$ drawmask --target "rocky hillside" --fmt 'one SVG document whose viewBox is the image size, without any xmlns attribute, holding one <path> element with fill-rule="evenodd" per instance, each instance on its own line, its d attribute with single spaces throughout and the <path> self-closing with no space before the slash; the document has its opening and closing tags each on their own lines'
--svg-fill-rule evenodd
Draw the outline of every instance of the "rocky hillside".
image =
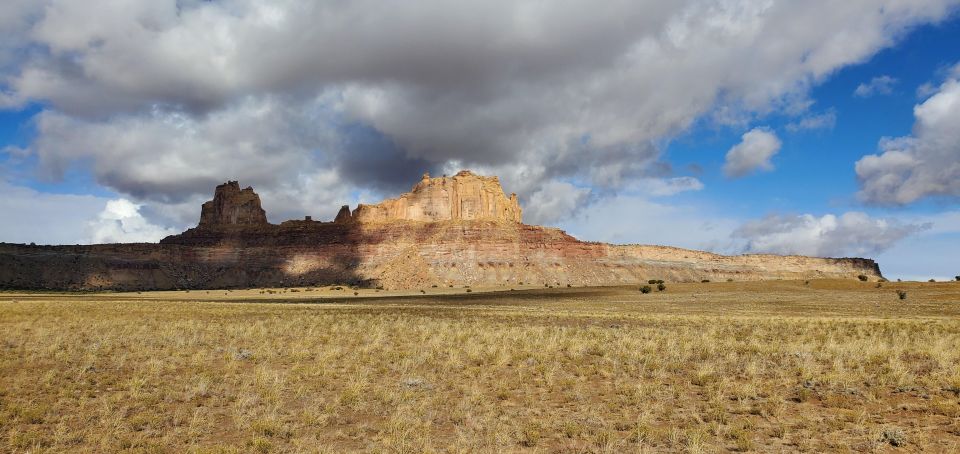
<svg viewBox="0 0 960 454">
<path fill-rule="evenodd" d="M 351 211 L 344 206 L 333 223 L 309 219 L 270 224 L 253 188 L 241 189 L 236 181 L 217 186 L 213 200 L 203 204 L 199 226 L 155 244 L 127 244 L 80 246 L 36 246 L 0 244 L 0 287 L 63 289 L 139 289 L 214 288 L 319 285 L 340 283 L 391 288 L 416 288 L 453 285 L 508 286 L 522 283 L 542 285 L 600 285 L 633 284 L 656 278 L 671 281 L 854 278 L 861 274 L 877 279 L 881 276 L 877 264 L 870 259 L 755 255 L 727 256 L 663 246 L 617 245 L 579 241 L 560 230 L 522 224 L 516 194 L 506 198 L 496 178 L 462 172 L 451 178 L 424 178 L 410 192 L 376 205 L 362 205 Z"/>
</svg>

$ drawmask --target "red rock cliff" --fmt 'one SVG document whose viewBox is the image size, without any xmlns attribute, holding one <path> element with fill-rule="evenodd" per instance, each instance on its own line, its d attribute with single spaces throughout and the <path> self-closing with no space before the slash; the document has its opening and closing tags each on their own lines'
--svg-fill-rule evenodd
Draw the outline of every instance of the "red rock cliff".
<svg viewBox="0 0 960 454">
<path fill-rule="evenodd" d="M 654 278 L 672 281 L 840 278 L 856 279 L 860 273 L 876 280 L 882 277 L 875 261 L 867 259 L 756 255 L 727 256 L 662 246 L 618 245 L 580 241 L 558 229 L 522 224 L 516 196 L 505 197 L 496 177 L 482 177 L 464 171 L 451 178 L 425 178 L 408 193 L 376 205 L 361 205 L 352 214 L 348 207 L 342 207 L 334 223 L 309 220 L 287 221 L 278 225 L 268 223 L 257 193 L 232 181 L 217 187 L 212 201 L 204 203 L 199 226 L 166 238 L 158 244 L 124 244 L 81 246 L 35 246 L 0 244 L 0 288 L 141 290 L 145 289 L 255 287 L 352 283 L 390 288 L 418 288 L 435 285 L 462 285 L 511 286 L 521 282 L 549 285 L 604 285 L 635 284 Z"/>
<path fill-rule="evenodd" d="M 497 177 L 480 176 L 468 171 L 462 171 L 451 177 L 430 178 L 428 174 L 424 174 L 423 179 L 413 187 L 411 191 L 393 199 L 389 199 L 374 205 L 359 205 L 352 215 L 353 219 L 359 222 L 385 222 L 401 220 L 430 222 L 452 220 L 485 220 L 504 221 L 518 223 L 522 222 L 522 213 L 516 194 L 506 196 Z"/>
</svg>

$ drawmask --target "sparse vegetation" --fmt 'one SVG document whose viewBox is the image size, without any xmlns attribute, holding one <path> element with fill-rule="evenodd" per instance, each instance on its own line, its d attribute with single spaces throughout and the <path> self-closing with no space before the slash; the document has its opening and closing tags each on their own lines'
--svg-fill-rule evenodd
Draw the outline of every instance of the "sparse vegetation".
<svg viewBox="0 0 960 454">
<path fill-rule="evenodd" d="M 905 300 L 907 296 L 907 292 L 903 290 L 899 289 L 895 291 L 896 292 L 900 300 Z"/>
<path fill-rule="evenodd" d="M 657 290 L 660 291 L 664 291 L 666 288 L 665 284 L 661 283 L 657 284 Z"/>
<path fill-rule="evenodd" d="M 707 283 L 712 282 L 708 279 L 705 279 L 701 280 L 701 283 Z"/>
<path fill-rule="evenodd" d="M 649 285 L 645 285 L 641 287 L 640 287 L 639 291 L 644 294 L 646 294 L 651 293 L 652 289 Z"/>
<path fill-rule="evenodd" d="M 638 295 L 636 286 L 613 288 L 529 289 L 517 292 L 429 295 L 412 298 L 345 298 L 342 292 L 287 293 L 283 301 L 329 299 L 330 304 L 282 304 L 259 289 L 228 292 L 160 292 L 89 294 L 0 293 L 0 452 L 314 452 L 321 446 L 329 452 L 725 452 L 732 451 L 790 452 L 879 451 L 957 452 L 960 384 L 960 287 L 919 283 L 887 284 L 912 293 L 909 306 L 850 279 L 812 282 L 815 291 L 801 281 L 749 282 L 720 285 L 672 282 L 670 292 L 648 297 Z M 375 295 L 374 289 L 359 289 L 366 297 Z"/>
<path fill-rule="evenodd" d="M 665 282 L 664 280 L 650 279 L 652 280 L 648 280 L 648 284 L 652 285 L 657 284 L 664 284 Z"/>
<path fill-rule="evenodd" d="M 860 281 L 865 282 L 869 280 L 868 276 L 861 274 L 857 276 Z"/>
</svg>

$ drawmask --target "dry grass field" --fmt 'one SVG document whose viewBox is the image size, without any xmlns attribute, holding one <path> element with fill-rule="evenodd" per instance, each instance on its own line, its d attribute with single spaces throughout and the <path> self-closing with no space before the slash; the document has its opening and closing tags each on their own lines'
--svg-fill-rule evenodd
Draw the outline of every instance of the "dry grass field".
<svg viewBox="0 0 960 454">
<path fill-rule="evenodd" d="M 319 289 L 80 294 L 0 293 L 0 451 L 7 452 L 515 452 L 847 452 L 960 452 L 960 283 L 864 283 L 856 281 L 671 284 L 664 291 L 641 294 L 636 288 L 474 289 L 431 288 L 408 295 L 370 290 Z M 907 290 L 907 298 L 900 301 L 894 290 Z"/>
</svg>

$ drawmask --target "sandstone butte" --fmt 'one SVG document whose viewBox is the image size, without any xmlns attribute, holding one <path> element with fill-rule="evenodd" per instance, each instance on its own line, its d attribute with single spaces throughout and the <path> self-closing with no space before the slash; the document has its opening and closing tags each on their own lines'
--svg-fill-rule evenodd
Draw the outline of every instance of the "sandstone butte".
<svg viewBox="0 0 960 454">
<path fill-rule="evenodd" d="M 45 246 L 0 243 L 0 288 L 78 290 L 196 289 L 311 286 L 341 284 L 402 289 L 455 285 L 508 287 L 526 284 L 567 286 L 639 284 L 653 278 L 670 281 L 791 279 L 881 277 L 878 265 L 870 259 L 763 255 L 724 256 L 706 252 L 662 246 L 610 244 L 580 241 L 559 229 L 524 224 L 516 194 L 505 196 L 497 177 L 483 177 L 465 170 L 452 177 L 430 178 L 427 174 L 407 193 L 374 205 L 361 205 L 352 211 L 345 205 L 331 223 L 306 219 L 270 224 L 256 192 L 233 181 L 217 186 L 212 200 L 203 204 L 198 226 L 155 243 Z"/>
</svg>

